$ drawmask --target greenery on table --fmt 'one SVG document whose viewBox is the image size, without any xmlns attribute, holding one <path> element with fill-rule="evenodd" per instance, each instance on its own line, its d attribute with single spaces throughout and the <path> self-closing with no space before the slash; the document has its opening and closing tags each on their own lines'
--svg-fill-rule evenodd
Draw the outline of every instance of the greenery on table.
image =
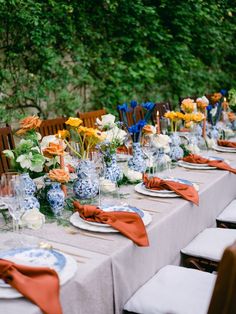
<svg viewBox="0 0 236 314">
<path fill-rule="evenodd" d="M 235 45 L 236 21 L 236 11 L 234 1 L 226 0 L 181 0 L 177 1 L 161 0 L 138 0 L 134 1 L 120 0 L 69 0 L 0 0 L 0 29 L 1 53 L 0 82 L 1 86 L 0 103 L 0 121 L 6 121 L 24 114 L 25 109 L 33 107 L 40 113 L 41 117 L 46 117 L 50 114 L 61 115 L 70 115 L 77 109 L 83 110 L 91 107 L 106 107 L 114 112 L 117 104 L 134 98 L 141 102 L 148 100 L 156 101 L 167 100 L 177 101 L 178 97 L 204 94 L 224 88 L 229 89 L 235 85 L 236 62 Z"/>
<path fill-rule="evenodd" d="M 141 180 L 131 181 L 124 173 L 123 176 L 117 183 L 118 187 L 122 186 L 123 185 L 128 185 L 132 184 L 130 185 L 135 185 L 141 182 Z"/>
</svg>

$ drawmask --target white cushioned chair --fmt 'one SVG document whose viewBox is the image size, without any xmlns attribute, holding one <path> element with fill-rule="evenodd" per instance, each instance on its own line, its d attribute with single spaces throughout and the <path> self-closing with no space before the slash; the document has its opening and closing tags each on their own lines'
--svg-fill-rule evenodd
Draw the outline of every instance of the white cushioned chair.
<svg viewBox="0 0 236 314">
<path fill-rule="evenodd" d="M 200 270 L 210 271 L 211 272 L 216 270 L 226 247 L 230 245 L 236 241 L 236 230 L 231 229 L 213 228 L 207 228 L 198 234 L 185 248 L 181 249 L 181 253 L 183 254 L 183 262 L 185 266 L 190 267 L 196 268 Z"/>
<path fill-rule="evenodd" d="M 219 227 L 228 228 L 231 228 L 236 229 L 236 199 L 234 199 L 224 210 L 216 219 L 218 228 Z"/>
<path fill-rule="evenodd" d="M 217 279 L 216 275 L 196 270 L 175 266 L 167 266 L 163 268 L 137 291 L 124 306 L 124 313 L 156 314 L 235 314 L 236 304 L 236 245 L 234 244 L 225 250 L 223 257 L 220 263 Z"/>
</svg>

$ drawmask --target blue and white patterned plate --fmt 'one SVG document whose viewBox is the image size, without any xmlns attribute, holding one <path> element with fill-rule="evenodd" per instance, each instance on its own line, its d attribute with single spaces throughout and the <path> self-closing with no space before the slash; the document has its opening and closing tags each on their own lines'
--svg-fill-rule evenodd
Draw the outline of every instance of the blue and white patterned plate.
<svg viewBox="0 0 236 314">
<path fill-rule="evenodd" d="M 53 269 L 59 273 L 62 271 L 65 266 L 66 262 L 65 256 L 58 252 L 53 250 L 44 249 L 36 248 L 16 248 L 5 251 L 0 252 L 0 258 L 9 260 L 17 263 L 18 264 L 28 265 L 29 266 L 48 267 Z M 0 280 L 0 287 L 8 287 L 10 286 L 3 281 L 4 280 Z"/>
<path fill-rule="evenodd" d="M 113 211 L 120 212 L 132 212 L 137 213 L 142 219 L 144 216 L 144 212 L 138 208 L 127 205 L 115 205 L 111 206 L 103 206 L 102 209 L 105 212 L 109 212 Z M 87 221 L 88 220 L 83 220 L 87 223 L 95 226 L 110 227 L 111 229 L 111 226 L 107 224 L 100 223 Z"/>
</svg>

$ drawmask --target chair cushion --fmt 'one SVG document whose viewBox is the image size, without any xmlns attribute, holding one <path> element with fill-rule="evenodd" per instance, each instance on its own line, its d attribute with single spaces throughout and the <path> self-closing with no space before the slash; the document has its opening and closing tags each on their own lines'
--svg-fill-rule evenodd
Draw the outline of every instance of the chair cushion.
<svg viewBox="0 0 236 314">
<path fill-rule="evenodd" d="M 169 265 L 163 268 L 153 277 L 137 291 L 125 305 L 124 309 L 132 312 L 146 314 L 165 314 L 169 313 L 180 314 L 206 314 L 207 312 L 214 286 L 216 276 L 212 274 L 192 269 Z"/>
<path fill-rule="evenodd" d="M 232 201 L 224 210 L 217 218 L 218 221 L 222 221 L 236 223 L 236 199 Z"/>
<path fill-rule="evenodd" d="M 223 254 L 224 249 L 228 246 L 232 244 L 236 239 L 236 229 L 212 228 L 207 228 L 200 233 L 184 248 L 180 251 L 185 254 L 196 257 L 201 257 L 213 261 L 219 262 Z"/>
</svg>

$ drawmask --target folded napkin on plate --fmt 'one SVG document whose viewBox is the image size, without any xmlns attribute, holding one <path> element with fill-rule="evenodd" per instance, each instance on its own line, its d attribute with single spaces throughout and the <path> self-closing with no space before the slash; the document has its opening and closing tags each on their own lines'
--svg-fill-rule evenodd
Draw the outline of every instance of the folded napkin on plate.
<svg viewBox="0 0 236 314">
<path fill-rule="evenodd" d="M 93 222 L 104 223 L 110 225 L 115 229 L 116 229 L 121 233 L 130 239 L 139 246 L 149 246 L 148 235 L 147 237 L 146 229 L 142 220 L 140 216 L 136 213 L 127 212 L 123 211 L 118 211 L 106 212 L 93 205 L 81 205 L 78 201 L 74 201 L 73 203 L 75 210 L 79 212 L 80 217 L 85 220 Z"/>
<path fill-rule="evenodd" d="M 62 314 L 62 311 L 59 299 L 59 279 L 57 274 L 54 270 L 44 267 L 33 267 L 29 266 L 19 265 L 7 260 L 0 259 L 0 278 L 10 285 L 22 294 L 26 298 L 30 300 L 34 304 L 38 305 L 44 314 Z"/>
<path fill-rule="evenodd" d="M 227 147 L 236 148 L 236 142 L 225 140 L 218 140 L 217 143 L 219 146 Z"/>
<path fill-rule="evenodd" d="M 235 174 L 236 174 L 236 169 L 233 168 L 228 164 L 222 160 L 210 160 L 201 156 L 193 154 L 191 154 L 186 157 L 185 156 L 182 160 L 186 162 L 197 164 L 208 164 L 208 166 L 215 167 L 219 169 L 229 171 Z"/>
<path fill-rule="evenodd" d="M 132 153 L 132 147 L 127 147 L 123 145 L 123 146 L 118 147 L 116 151 L 118 154 L 127 154 L 131 155 Z"/>
<path fill-rule="evenodd" d="M 164 190 L 164 189 L 173 191 L 178 195 L 189 201 L 195 203 L 193 204 L 199 205 L 199 198 L 198 193 L 194 187 L 190 185 L 188 185 L 174 181 L 166 180 L 155 177 L 148 178 L 146 174 L 143 176 L 143 180 L 144 184 L 148 189 L 153 190 Z"/>
</svg>

